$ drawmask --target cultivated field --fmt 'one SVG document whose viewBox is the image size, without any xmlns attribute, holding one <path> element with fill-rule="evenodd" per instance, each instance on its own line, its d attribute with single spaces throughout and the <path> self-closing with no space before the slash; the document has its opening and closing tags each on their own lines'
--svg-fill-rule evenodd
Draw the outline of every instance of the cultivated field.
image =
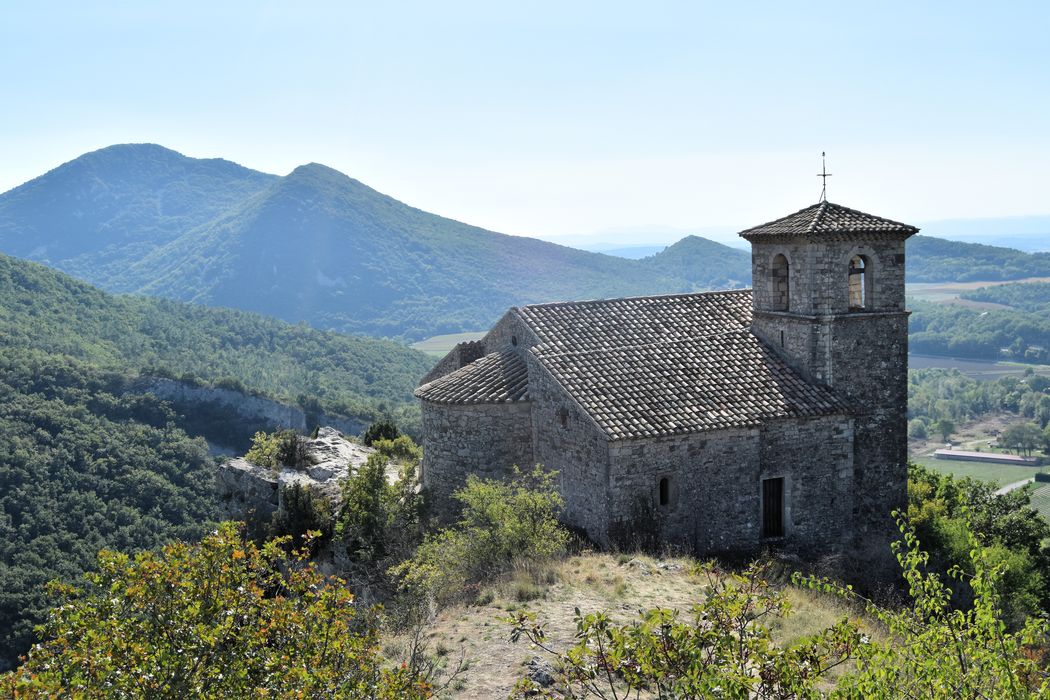
<svg viewBox="0 0 1050 700">
<path fill-rule="evenodd" d="M 972 378 L 979 380 L 993 380 L 1006 376 L 1021 376 L 1030 369 L 1041 375 L 1050 376 L 1050 366 L 1042 365 L 963 358 L 955 358 L 943 356 L 909 354 L 909 369 L 927 369 L 932 368 L 955 369 Z"/>
<path fill-rule="evenodd" d="M 991 482 L 1001 486 L 1033 477 L 1042 468 L 1003 464 L 985 463 L 955 460 L 944 460 L 925 455 L 912 455 L 911 460 L 939 473 L 950 474 L 957 477 L 969 477 L 982 481 Z"/>
<path fill-rule="evenodd" d="M 996 286 L 1004 284 L 1039 282 L 1048 282 L 1050 278 L 1042 277 L 1015 280 L 962 282 L 926 283 L 907 283 L 906 288 L 906 296 L 921 300 L 942 303 L 955 303 L 959 302 L 977 308 L 1007 308 L 997 304 L 990 304 L 979 302 L 971 302 L 959 299 L 959 295 L 964 292 L 971 291 L 984 287 Z"/>
<path fill-rule="evenodd" d="M 1050 483 L 1041 483 L 1037 482 L 1034 486 L 1031 496 L 1031 505 L 1038 510 L 1045 520 L 1050 521 Z"/>
<path fill-rule="evenodd" d="M 445 355 L 458 343 L 467 341 L 478 340 L 484 336 L 486 332 L 466 332 L 462 333 L 440 335 L 434 336 L 412 344 L 411 347 L 415 349 L 436 357 L 441 357 Z"/>
</svg>

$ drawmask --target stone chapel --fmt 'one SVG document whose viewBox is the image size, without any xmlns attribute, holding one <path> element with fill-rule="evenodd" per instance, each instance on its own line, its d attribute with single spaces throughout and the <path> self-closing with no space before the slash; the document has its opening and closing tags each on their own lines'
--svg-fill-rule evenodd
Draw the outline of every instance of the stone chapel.
<svg viewBox="0 0 1050 700">
<path fill-rule="evenodd" d="M 423 479 L 439 515 L 453 512 L 452 495 L 471 474 L 498 479 L 516 465 L 557 470 L 565 521 L 603 545 L 630 538 L 633 532 L 655 532 L 659 540 L 700 554 L 749 553 L 768 546 L 813 556 L 886 548 L 894 531 L 890 512 L 906 505 L 907 312 L 905 308 L 905 241 L 917 228 L 825 201 L 740 233 L 752 249 L 752 289 L 540 304 L 511 308 L 481 340 L 459 344 L 432 369 L 415 392 L 422 405 Z"/>
</svg>

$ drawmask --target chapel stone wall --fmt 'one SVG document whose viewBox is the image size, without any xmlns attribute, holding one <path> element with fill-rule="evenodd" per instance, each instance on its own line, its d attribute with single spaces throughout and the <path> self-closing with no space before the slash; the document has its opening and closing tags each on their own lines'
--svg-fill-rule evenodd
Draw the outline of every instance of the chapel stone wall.
<svg viewBox="0 0 1050 700">
<path fill-rule="evenodd" d="M 424 450 L 422 469 L 422 482 L 427 492 L 432 511 L 439 519 L 450 520 L 459 508 L 452 494 L 464 486 L 470 473 L 484 479 L 502 479 L 509 475 L 513 466 L 529 469 L 533 464 L 531 410 L 530 403 L 456 405 L 422 402 L 422 430 Z"/>
</svg>

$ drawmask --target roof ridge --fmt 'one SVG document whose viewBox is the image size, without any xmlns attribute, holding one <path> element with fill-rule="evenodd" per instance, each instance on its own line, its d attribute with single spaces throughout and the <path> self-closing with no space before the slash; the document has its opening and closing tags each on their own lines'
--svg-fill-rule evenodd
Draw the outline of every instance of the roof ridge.
<svg viewBox="0 0 1050 700">
<path fill-rule="evenodd" d="M 763 228 L 770 225 L 803 213 L 820 205 L 819 201 L 817 204 L 807 206 L 787 215 L 776 218 L 748 228 L 742 231 L 737 235 L 742 235 L 747 233 L 750 231 Z"/>
<path fill-rule="evenodd" d="M 606 303 L 630 301 L 646 299 L 665 299 L 733 294 L 752 293 L 752 287 L 747 288 L 716 290 L 710 290 L 699 292 L 684 292 L 661 294 L 577 300 L 567 300 L 523 305 L 519 307 L 512 307 L 519 310 L 538 308 L 548 308 L 562 306 Z"/>
<path fill-rule="evenodd" d="M 651 342 L 632 345 L 619 345 L 608 347 L 566 351 L 562 352 L 541 352 L 536 350 L 549 343 L 542 343 L 529 349 L 529 352 L 539 358 L 547 358 L 594 355 L 605 352 L 613 352 L 639 349 L 652 347 L 691 343 L 696 341 L 738 334 L 749 334 L 754 335 L 749 327 L 744 327 L 682 338 L 657 340 Z"/>
<path fill-rule="evenodd" d="M 825 199 L 818 203 L 815 215 L 807 228 L 807 233 L 814 233 L 828 210 L 829 202 Z"/>
</svg>

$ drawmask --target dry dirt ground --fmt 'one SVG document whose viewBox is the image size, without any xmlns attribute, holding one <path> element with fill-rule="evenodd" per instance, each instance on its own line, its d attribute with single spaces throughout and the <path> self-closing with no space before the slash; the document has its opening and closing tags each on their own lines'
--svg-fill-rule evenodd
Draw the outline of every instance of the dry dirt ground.
<svg viewBox="0 0 1050 700">
<path fill-rule="evenodd" d="M 572 645 L 575 631 L 574 608 L 579 607 L 583 613 L 604 610 L 623 624 L 637 618 L 639 609 L 658 607 L 676 608 L 686 613 L 699 596 L 703 580 L 693 573 L 694 561 L 681 558 L 654 558 L 649 556 L 584 553 L 554 564 L 538 584 L 535 577 L 523 573 L 485 589 L 476 605 L 452 607 L 441 612 L 426 633 L 430 652 L 438 657 L 446 675 L 462 662 L 464 668 L 438 695 L 443 698 L 481 699 L 506 698 L 534 656 L 548 662 L 554 661 L 545 651 L 531 647 L 527 642 L 510 643 L 511 626 L 504 620 L 523 607 L 536 613 L 539 620 L 547 623 L 548 644 L 562 651 Z M 787 588 L 795 614 L 774 624 L 776 638 L 784 644 L 824 628 L 849 615 L 847 607 L 835 599 Z M 394 659 L 402 653 L 408 640 L 395 637 L 384 644 L 386 655 Z"/>
</svg>

